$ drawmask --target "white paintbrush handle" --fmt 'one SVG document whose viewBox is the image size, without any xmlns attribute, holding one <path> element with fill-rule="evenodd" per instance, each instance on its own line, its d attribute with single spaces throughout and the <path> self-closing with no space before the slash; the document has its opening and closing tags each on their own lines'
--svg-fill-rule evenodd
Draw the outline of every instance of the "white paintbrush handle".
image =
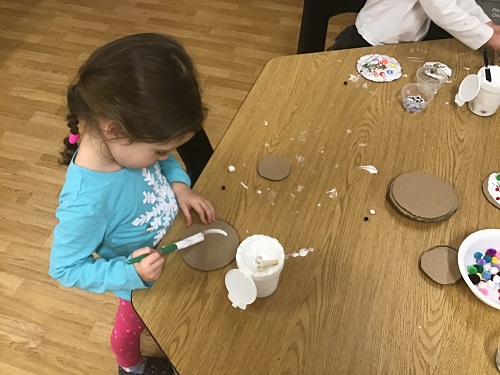
<svg viewBox="0 0 500 375">
<path fill-rule="evenodd" d="M 183 249 L 203 241 L 204 240 L 204 236 L 202 233 L 198 233 L 194 235 L 189 237 L 188 237 L 183 240 L 176 242 L 177 248 L 179 249 Z"/>
</svg>

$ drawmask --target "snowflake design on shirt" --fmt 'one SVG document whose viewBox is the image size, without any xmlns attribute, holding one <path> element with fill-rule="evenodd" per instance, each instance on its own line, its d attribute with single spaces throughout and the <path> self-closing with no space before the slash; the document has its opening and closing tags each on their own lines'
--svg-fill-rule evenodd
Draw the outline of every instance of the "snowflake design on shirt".
<svg viewBox="0 0 500 375">
<path fill-rule="evenodd" d="M 142 174 L 146 183 L 152 187 L 152 191 L 143 191 L 143 204 L 148 204 L 152 205 L 151 210 L 142 214 L 131 223 L 135 226 L 138 226 L 149 223 L 148 231 L 158 231 L 154 237 L 153 246 L 156 246 L 161 240 L 178 212 L 178 207 L 174 192 L 161 171 L 160 167 L 157 162 L 154 166 L 154 173 L 147 168 L 142 168 Z"/>
</svg>

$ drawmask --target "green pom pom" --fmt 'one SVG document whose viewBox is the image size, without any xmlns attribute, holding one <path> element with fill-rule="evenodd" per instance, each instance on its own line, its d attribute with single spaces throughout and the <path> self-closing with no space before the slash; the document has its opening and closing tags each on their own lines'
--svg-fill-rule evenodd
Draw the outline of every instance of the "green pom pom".
<svg viewBox="0 0 500 375">
<path fill-rule="evenodd" d="M 473 274 L 479 273 L 478 272 L 478 271 L 476 267 L 474 266 L 468 266 L 467 268 L 467 272 L 472 275 Z"/>
<path fill-rule="evenodd" d="M 496 176 L 496 180 L 499 180 L 500 182 L 500 174 L 497 174 Z"/>
<path fill-rule="evenodd" d="M 476 268 L 477 272 L 478 273 L 482 273 L 483 271 L 483 266 L 481 265 L 474 265 L 476 266 L 472 266 Z"/>
</svg>

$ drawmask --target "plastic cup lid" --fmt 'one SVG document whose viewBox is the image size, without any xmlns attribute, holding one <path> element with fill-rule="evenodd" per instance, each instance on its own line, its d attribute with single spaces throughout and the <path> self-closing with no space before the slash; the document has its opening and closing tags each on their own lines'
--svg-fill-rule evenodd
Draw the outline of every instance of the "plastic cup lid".
<svg viewBox="0 0 500 375">
<path fill-rule="evenodd" d="M 455 101 L 460 107 L 466 102 L 473 100 L 477 95 L 480 89 L 481 84 L 478 76 L 474 74 L 470 74 L 464 78 L 459 87 L 458 93 L 455 97 Z"/>
<path fill-rule="evenodd" d="M 254 282 L 250 276 L 246 274 L 242 271 L 237 269 L 232 269 L 226 274 L 225 279 L 225 284 L 228 291 L 228 297 L 231 302 L 233 307 L 237 307 L 243 310 L 246 309 L 247 305 L 252 303 L 256 300 L 257 296 L 257 288 Z"/>
</svg>

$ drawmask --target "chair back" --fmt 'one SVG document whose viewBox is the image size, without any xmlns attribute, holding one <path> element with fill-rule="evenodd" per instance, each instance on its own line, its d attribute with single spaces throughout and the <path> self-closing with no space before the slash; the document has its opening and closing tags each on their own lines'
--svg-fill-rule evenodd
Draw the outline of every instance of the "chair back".
<svg viewBox="0 0 500 375">
<path fill-rule="evenodd" d="M 189 141 L 177 148 L 177 151 L 183 162 L 186 168 L 187 173 L 191 180 L 191 187 L 194 185 L 208 162 L 214 151 L 204 130 L 203 129 L 195 133 L 195 135 Z"/>
<path fill-rule="evenodd" d="M 357 13 L 362 9 L 367 0 L 304 0 L 302 18 L 297 52 L 298 54 L 324 51 L 329 19 L 336 15 L 344 13 Z"/>
</svg>

